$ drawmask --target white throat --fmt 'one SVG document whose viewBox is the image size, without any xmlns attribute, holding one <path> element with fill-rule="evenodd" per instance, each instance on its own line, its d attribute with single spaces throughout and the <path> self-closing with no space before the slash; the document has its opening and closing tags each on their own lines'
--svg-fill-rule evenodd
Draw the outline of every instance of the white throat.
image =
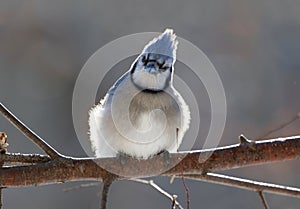
<svg viewBox="0 0 300 209">
<path fill-rule="evenodd" d="M 143 90 L 148 90 L 159 91 L 163 90 L 169 86 L 171 81 L 171 73 L 172 72 L 168 71 L 157 73 L 150 73 L 143 69 L 141 70 L 136 70 L 131 74 L 132 82 L 139 88 Z"/>
</svg>

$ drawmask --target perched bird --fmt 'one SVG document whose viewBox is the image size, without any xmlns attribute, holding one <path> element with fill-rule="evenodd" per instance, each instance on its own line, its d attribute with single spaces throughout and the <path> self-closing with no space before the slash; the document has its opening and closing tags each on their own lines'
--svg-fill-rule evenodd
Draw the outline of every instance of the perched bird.
<svg viewBox="0 0 300 209">
<path fill-rule="evenodd" d="M 182 97 L 173 86 L 174 64 L 176 60 L 177 41 L 176 36 L 171 29 L 166 29 L 162 34 L 148 43 L 144 48 L 142 52 L 133 63 L 130 68 L 110 89 L 104 98 L 100 103 L 91 109 L 89 113 L 90 140 L 93 149 L 97 157 L 114 157 L 119 154 L 123 154 L 140 159 L 147 159 L 162 152 L 167 151 L 172 153 L 177 151 L 185 133 L 188 130 L 190 121 L 190 112 L 188 107 Z"/>
</svg>

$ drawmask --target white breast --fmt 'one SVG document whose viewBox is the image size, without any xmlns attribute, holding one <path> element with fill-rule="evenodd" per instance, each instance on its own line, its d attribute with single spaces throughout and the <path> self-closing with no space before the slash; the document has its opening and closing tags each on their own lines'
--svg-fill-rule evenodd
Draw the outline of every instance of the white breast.
<svg viewBox="0 0 300 209">
<path fill-rule="evenodd" d="M 126 87 L 121 89 L 117 94 L 114 94 L 117 106 L 113 108 L 115 117 L 117 121 L 113 119 L 111 112 L 112 110 L 112 100 L 110 95 L 105 104 L 104 108 L 97 106 L 90 111 L 90 138 L 97 157 L 115 157 L 118 152 L 122 152 L 135 157 L 146 159 L 154 155 L 163 150 L 167 150 L 170 152 L 176 152 L 181 141 L 184 132 L 178 136 L 177 129 L 181 130 L 182 111 L 181 111 L 175 94 L 171 95 L 163 94 L 159 95 L 143 93 L 138 89 L 126 78 L 123 82 Z M 135 97 L 131 101 L 129 110 L 125 108 L 124 101 L 128 99 L 129 92 L 134 92 Z M 189 120 L 189 111 L 188 118 L 187 124 Z"/>
</svg>

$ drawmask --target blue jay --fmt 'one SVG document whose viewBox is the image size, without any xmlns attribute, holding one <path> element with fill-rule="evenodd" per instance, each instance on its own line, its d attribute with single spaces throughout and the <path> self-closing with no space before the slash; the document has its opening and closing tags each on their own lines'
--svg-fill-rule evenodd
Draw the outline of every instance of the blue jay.
<svg viewBox="0 0 300 209">
<path fill-rule="evenodd" d="M 159 153 L 166 151 L 172 153 L 177 152 L 178 148 L 182 141 L 184 134 L 188 130 L 190 121 L 190 112 L 188 107 L 181 95 L 177 92 L 173 85 L 174 64 L 176 60 L 177 41 L 176 36 L 171 29 L 166 29 L 161 35 L 155 38 L 146 45 L 141 53 L 132 64 L 130 68 L 110 89 L 104 98 L 100 103 L 91 109 L 89 113 L 90 140 L 93 149 L 97 157 L 115 157 L 119 154 L 123 154 L 140 159 L 148 159 Z"/>
</svg>

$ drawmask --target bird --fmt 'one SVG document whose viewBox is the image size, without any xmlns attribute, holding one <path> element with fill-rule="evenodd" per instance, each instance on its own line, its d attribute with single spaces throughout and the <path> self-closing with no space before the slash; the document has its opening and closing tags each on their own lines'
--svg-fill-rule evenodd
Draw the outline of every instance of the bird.
<svg viewBox="0 0 300 209">
<path fill-rule="evenodd" d="M 131 65 L 128 71 L 118 79 L 99 103 L 90 109 L 89 114 L 89 137 L 92 149 L 97 157 L 101 158 L 110 157 L 116 157 L 121 154 L 138 159 L 148 159 L 163 152 L 172 153 L 176 153 L 190 124 L 190 112 L 189 107 L 183 98 L 173 85 L 174 67 L 178 42 L 177 37 L 172 29 L 167 29 L 157 37 L 156 37 L 147 44 Z"/>
</svg>

